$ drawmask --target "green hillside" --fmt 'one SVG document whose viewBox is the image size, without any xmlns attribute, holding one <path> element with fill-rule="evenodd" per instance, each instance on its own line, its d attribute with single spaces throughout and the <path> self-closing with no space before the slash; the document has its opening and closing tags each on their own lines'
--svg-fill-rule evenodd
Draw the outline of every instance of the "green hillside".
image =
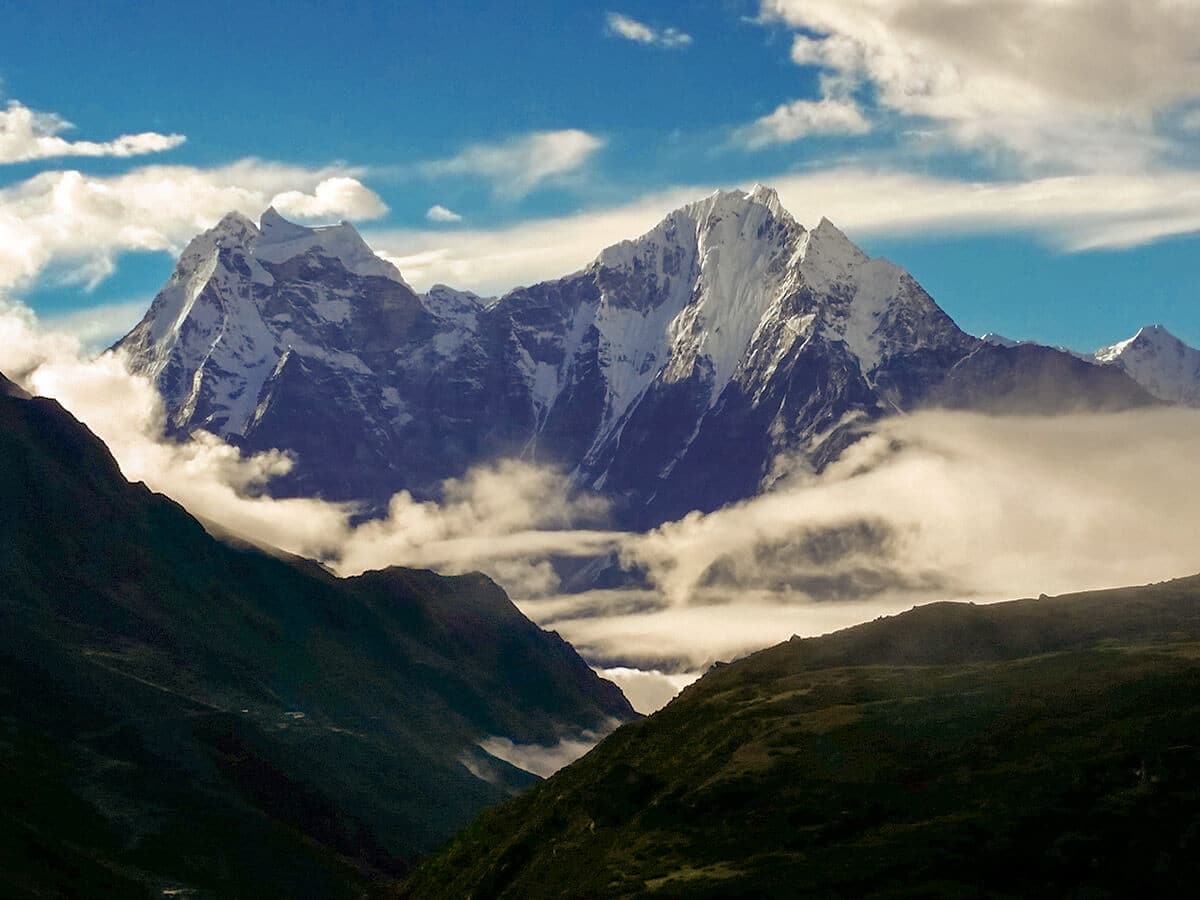
<svg viewBox="0 0 1200 900">
<path fill-rule="evenodd" d="M 1191 895 L 1200 867 L 1200 577 L 1160 585 L 993 605 L 935 604 L 821 638 L 791 641 L 711 672 L 650 719 L 626 725 L 580 761 L 513 801 L 486 813 L 419 869 L 406 888 L 412 898 L 571 897 L 1106 897 Z"/>
<path fill-rule="evenodd" d="M 162 896 L 164 891 L 241 897 L 358 896 L 395 877 L 485 807 L 530 784 L 535 778 L 479 752 L 477 740 L 500 734 L 519 742 L 554 742 L 564 729 L 592 728 L 634 714 L 616 687 L 598 678 L 564 641 L 527 621 L 497 586 L 482 576 L 444 577 L 400 568 L 339 581 L 315 564 L 282 559 L 215 541 L 178 504 L 124 480 L 104 445 L 52 401 L 26 398 L 0 381 L 0 896 Z"/>
</svg>

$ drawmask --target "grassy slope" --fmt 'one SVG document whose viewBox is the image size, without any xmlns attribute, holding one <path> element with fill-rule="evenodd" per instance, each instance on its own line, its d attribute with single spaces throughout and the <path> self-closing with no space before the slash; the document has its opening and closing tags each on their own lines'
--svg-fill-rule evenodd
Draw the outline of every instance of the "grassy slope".
<svg viewBox="0 0 1200 900">
<path fill-rule="evenodd" d="M 0 393 L 0 896 L 136 896 L 180 884 L 228 896 L 355 896 L 437 844 L 484 806 L 531 782 L 531 776 L 495 762 L 493 784 L 472 777 L 456 758 L 484 734 L 506 734 L 519 741 L 553 741 L 564 723 L 587 728 L 631 712 L 616 687 L 599 680 L 563 641 L 528 622 L 495 585 L 481 576 L 450 578 L 400 569 L 339 581 L 313 564 L 278 559 L 215 541 L 175 503 L 124 481 L 104 446 L 54 403 Z"/>
<path fill-rule="evenodd" d="M 791 641 L 710 673 L 659 714 L 620 729 L 588 756 L 529 793 L 485 814 L 420 869 L 407 885 L 412 897 L 793 897 L 797 896 L 1088 897 L 1190 893 L 1200 862 L 1200 577 L 1162 585 L 989 606 L 936 604 L 819 639 Z"/>
</svg>

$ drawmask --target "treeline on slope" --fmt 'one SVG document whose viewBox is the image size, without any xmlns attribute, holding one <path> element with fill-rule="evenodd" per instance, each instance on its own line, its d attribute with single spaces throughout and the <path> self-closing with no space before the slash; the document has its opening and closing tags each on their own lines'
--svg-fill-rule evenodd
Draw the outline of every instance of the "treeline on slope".
<svg viewBox="0 0 1200 900">
<path fill-rule="evenodd" d="M 339 581 L 318 565 L 219 543 L 173 501 L 125 481 L 104 445 L 53 401 L 30 398 L 5 379 L 0 382 L 0 894 L 7 896 L 160 896 L 165 889 L 192 890 L 194 896 L 359 896 L 396 876 L 480 810 L 537 780 L 481 752 L 475 743 L 487 734 L 551 744 L 567 729 L 597 728 L 634 715 L 618 688 L 598 678 L 564 641 L 527 621 L 497 586 L 479 574 L 452 578 L 399 568 Z"/>
<path fill-rule="evenodd" d="M 418 870 L 401 894 L 411 898 L 580 897 L 1077 897 L 1182 896 L 1192 891 L 1200 865 L 1200 576 L 1157 585 L 985 606 L 942 602 L 816 639 L 794 639 L 730 665 L 716 667 L 658 714 L 620 729 L 590 754 L 523 796 L 487 812 Z"/>
</svg>

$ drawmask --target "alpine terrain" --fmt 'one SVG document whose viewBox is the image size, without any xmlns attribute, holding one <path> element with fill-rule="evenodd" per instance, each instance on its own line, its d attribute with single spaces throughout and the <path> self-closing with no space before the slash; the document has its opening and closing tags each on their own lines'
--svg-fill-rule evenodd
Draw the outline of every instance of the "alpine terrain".
<svg viewBox="0 0 1200 900">
<path fill-rule="evenodd" d="M 391 264 L 374 255 L 350 224 L 311 229 L 290 223 L 269 208 L 258 225 L 235 213 L 192 241 L 140 324 L 116 345 L 162 392 L 174 432 L 207 429 L 249 450 L 286 449 L 299 463 L 272 490 L 364 502 L 368 511 L 381 511 L 392 493 L 405 488 L 419 498 L 436 497 L 440 482 L 495 457 L 519 455 L 564 467 L 580 487 L 612 498 L 616 517 L 625 527 L 645 527 L 752 495 L 773 477 L 773 461 L 784 451 L 818 469 L 860 434 L 865 420 L 929 405 L 1007 412 L 1051 413 L 1077 409 L 1120 409 L 1154 402 L 1121 368 L 1096 366 L 1049 347 L 1000 347 L 963 333 L 906 271 L 883 259 L 870 259 L 827 219 L 810 230 L 795 221 L 769 187 L 720 192 L 676 210 L 643 236 L 606 248 L 584 271 L 487 299 L 439 285 L 418 295 Z"/>
<path fill-rule="evenodd" d="M 597 677 L 564 641 L 528 622 L 497 586 L 479 574 L 452 578 L 397 568 L 339 581 L 316 564 L 220 543 L 173 501 L 123 479 L 106 446 L 51 400 L 32 398 L 0 376 L 0 694 L 0 896 L 121 896 L 359 897 L 435 847 L 479 810 L 538 780 L 480 749 L 491 738 L 546 745 L 587 732 L 601 732 L 635 715 L 617 687 Z"/>
<path fill-rule="evenodd" d="M 1200 576 L 1151 586 L 987 605 L 935 603 L 819 638 L 796 639 L 711 671 L 654 716 L 619 729 L 591 753 L 517 799 L 487 812 L 420 868 L 402 895 L 415 898 L 848 897 L 1016 898 L 1178 896 L 1190 893 L 1200 870 L 1200 706 Z"/>
</svg>

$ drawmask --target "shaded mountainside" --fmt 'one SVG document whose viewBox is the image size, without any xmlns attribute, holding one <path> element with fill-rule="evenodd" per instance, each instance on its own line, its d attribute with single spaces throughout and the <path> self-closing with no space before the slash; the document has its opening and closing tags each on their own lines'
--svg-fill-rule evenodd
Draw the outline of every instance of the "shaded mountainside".
<svg viewBox="0 0 1200 900">
<path fill-rule="evenodd" d="M 820 638 L 791 641 L 711 671 L 658 714 L 619 729 L 586 757 L 517 799 L 486 813 L 419 869 L 403 894 L 414 898 L 575 897 L 1081 897 L 1180 896 L 1192 891 L 1200 864 L 1200 576 L 1152 586 L 981 606 L 940 602 Z"/>
<path fill-rule="evenodd" d="M 314 564 L 220 544 L 175 502 L 125 481 L 104 445 L 54 402 L 24 396 L 0 379 L 0 894 L 7 896 L 153 896 L 177 887 L 224 896 L 359 896 L 367 886 L 397 874 L 480 810 L 537 780 L 478 749 L 477 742 L 492 735 L 545 744 L 634 715 L 617 687 L 598 678 L 564 641 L 527 621 L 497 586 L 482 576 L 445 577 L 396 568 L 340 581 Z"/>
<path fill-rule="evenodd" d="M 569 470 L 577 487 L 611 497 L 619 524 L 640 529 L 756 494 L 779 454 L 796 454 L 818 469 L 862 432 L 853 423 L 941 402 L 972 409 L 1024 412 L 1125 408 L 1152 400 L 1119 370 L 1083 365 L 1057 349 L 985 361 L 974 356 L 989 345 L 964 333 L 905 270 L 883 259 L 871 259 L 826 219 L 810 230 L 795 221 L 769 187 L 751 190 L 719 192 L 676 210 L 646 234 L 603 250 L 589 267 L 557 280 L 515 289 L 494 301 L 442 286 L 417 295 L 390 264 L 375 256 L 349 224 L 310 229 L 287 222 L 269 209 L 258 225 L 235 213 L 192 241 L 141 323 L 116 346 L 128 353 L 132 369 L 156 381 L 178 434 L 203 427 L 251 451 L 281 447 L 298 455 L 298 466 L 271 488 L 278 493 L 362 501 L 381 512 L 391 494 L 405 488 L 421 499 L 437 498 L 441 482 L 498 457 L 520 455 Z"/>
</svg>

